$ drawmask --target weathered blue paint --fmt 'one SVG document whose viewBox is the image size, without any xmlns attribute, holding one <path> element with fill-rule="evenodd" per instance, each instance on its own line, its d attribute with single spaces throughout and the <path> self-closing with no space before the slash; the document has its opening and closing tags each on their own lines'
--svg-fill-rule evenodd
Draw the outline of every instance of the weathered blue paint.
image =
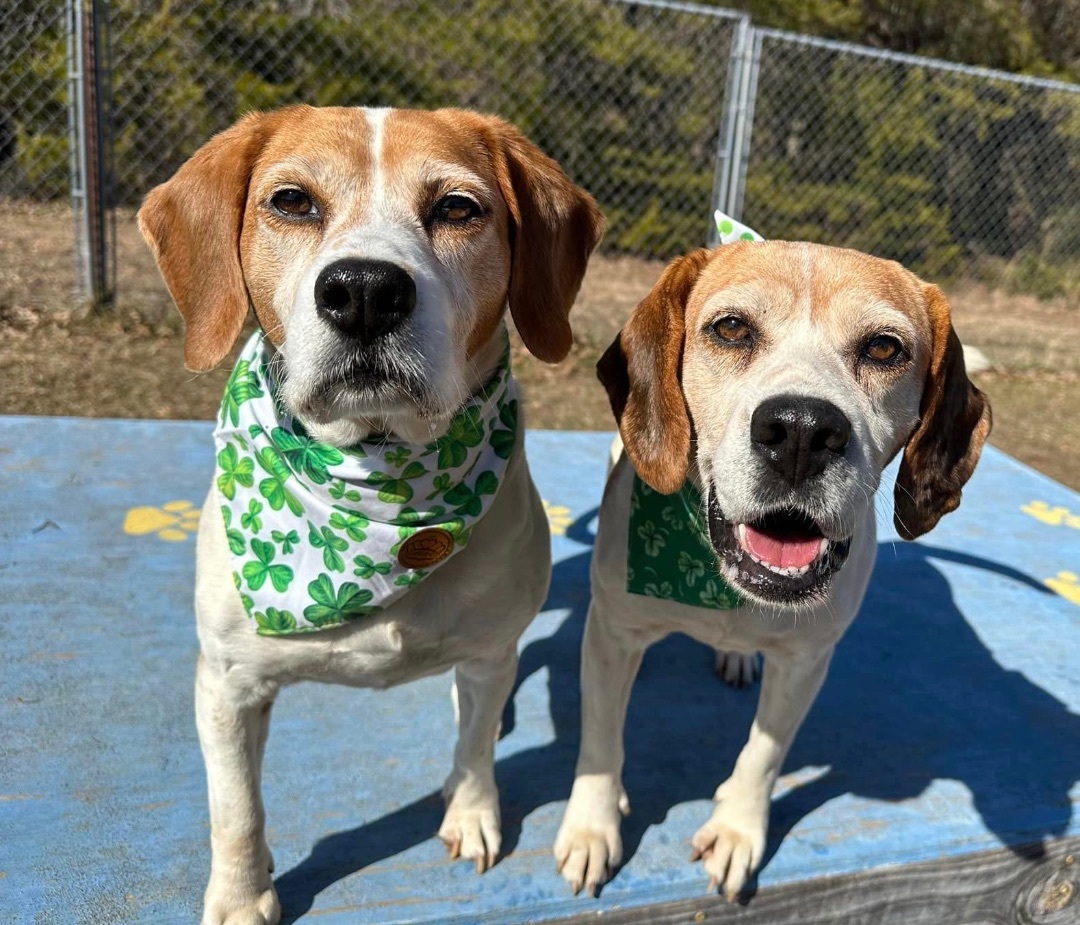
<svg viewBox="0 0 1080 925">
<path fill-rule="evenodd" d="M 124 534 L 127 510 L 182 499 L 201 506 L 213 466 L 208 424 L 0 418 L 0 921 L 46 923 L 195 922 L 209 861 L 203 774 L 192 717 L 192 675 L 196 644 L 191 611 L 193 543 Z M 578 729 L 578 645 L 588 597 L 587 565 L 610 437 L 602 434 L 536 432 L 529 435 L 531 465 L 545 499 L 570 509 L 571 527 L 553 540 L 557 562 L 549 605 L 524 638 L 520 679 L 497 751 L 508 856 L 481 879 L 468 863 L 449 863 L 434 833 L 440 821 L 439 787 L 449 766 L 454 732 L 446 675 L 383 693 L 306 685 L 284 692 L 275 711 L 264 776 L 270 836 L 286 923 L 315 910 L 328 923 L 515 922 L 699 895 L 706 885 L 700 868 L 688 863 L 688 838 L 708 815 L 712 790 L 726 775 L 748 728 L 757 692 L 729 690 L 712 676 L 710 652 L 680 637 L 652 649 L 635 688 L 628 728 L 626 781 L 634 809 L 624 826 L 629 860 L 599 900 L 573 899 L 555 872 L 549 849 L 571 781 Z M 1080 833 L 1080 671 L 1080 608 L 1041 583 L 1063 571 L 1080 572 L 1080 526 L 1044 524 L 1020 509 L 1033 500 L 1080 514 L 1080 497 L 991 449 L 965 492 L 963 507 L 921 543 L 903 544 L 883 525 L 878 566 L 863 613 L 841 645 L 828 680 L 791 754 L 775 805 L 762 887 Z"/>
</svg>

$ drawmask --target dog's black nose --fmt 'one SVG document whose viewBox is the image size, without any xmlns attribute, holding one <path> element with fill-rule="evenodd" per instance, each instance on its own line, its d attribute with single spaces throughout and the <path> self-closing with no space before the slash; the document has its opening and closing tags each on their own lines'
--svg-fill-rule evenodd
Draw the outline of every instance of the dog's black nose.
<svg viewBox="0 0 1080 925">
<path fill-rule="evenodd" d="M 780 395 L 766 400 L 756 408 L 751 419 L 750 436 L 755 451 L 769 466 L 793 488 L 822 472 L 830 462 L 843 455 L 851 436 L 851 422 L 836 405 L 821 399 L 791 395 Z"/>
<path fill-rule="evenodd" d="M 318 275 L 314 289 L 315 304 L 319 314 L 345 334 L 369 344 L 389 332 L 413 311 L 416 301 L 415 281 L 403 268 L 391 262 L 365 259 L 342 259 L 328 265 Z"/>
</svg>

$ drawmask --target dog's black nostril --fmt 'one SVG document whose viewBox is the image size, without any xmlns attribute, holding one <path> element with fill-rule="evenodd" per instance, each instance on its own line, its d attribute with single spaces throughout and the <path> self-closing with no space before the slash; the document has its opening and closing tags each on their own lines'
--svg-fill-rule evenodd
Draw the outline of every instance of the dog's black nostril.
<svg viewBox="0 0 1080 925">
<path fill-rule="evenodd" d="M 321 271 L 314 286 L 315 305 L 320 315 L 343 333 L 369 343 L 388 333 L 413 311 L 416 301 L 415 281 L 402 267 L 386 261 L 354 259 L 343 259 L 330 264 Z"/>
<path fill-rule="evenodd" d="M 806 480 L 822 473 L 830 463 L 844 454 L 851 437 L 851 422 L 837 406 L 825 400 L 795 395 L 781 395 L 768 399 L 756 408 L 751 420 L 750 437 L 756 453 L 779 476 L 792 487 L 797 487 Z"/>
</svg>

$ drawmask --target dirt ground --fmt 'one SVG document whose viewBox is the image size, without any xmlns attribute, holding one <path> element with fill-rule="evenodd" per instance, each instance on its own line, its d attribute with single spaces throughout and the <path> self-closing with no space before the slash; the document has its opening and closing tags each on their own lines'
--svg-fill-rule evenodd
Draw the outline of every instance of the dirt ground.
<svg viewBox="0 0 1080 925">
<path fill-rule="evenodd" d="M 71 249 L 71 212 L 65 207 L 8 202 L 0 229 L 0 413 L 110 417 L 209 419 L 216 411 L 230 364 L 199 376 L 183 370 L 180 322 L 128 211 L 117 217 L 117 306 L 106 315 L 90 315 L 73 303 L 74 261 Z M 960 339 L 984 350 L 996 368 L 975 378 L 991 398 L 995 415 L 993 444 L 1075 489 L 1080 489 L 1080 305 L 1040 301 L 964 283 L 947 286 Z M 577 341 L 570 358 L 555 368 L 537 362 L 515 341 L 515 370 L 524 387 L 529 427 L 609 430 L 613 425 L 605 397 L 593 373 L 595 361 L 660 272 L 659 263 L 627 258 L 594 258 L 573 316 Z"/>
</svg>

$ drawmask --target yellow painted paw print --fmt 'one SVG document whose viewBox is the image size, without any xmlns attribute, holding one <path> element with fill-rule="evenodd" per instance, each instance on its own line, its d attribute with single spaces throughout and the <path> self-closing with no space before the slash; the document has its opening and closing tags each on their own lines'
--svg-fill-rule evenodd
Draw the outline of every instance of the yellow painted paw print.
<svg viewBox="0 0 1080 925">
<path fill-rule="evenodd" d="M 1075 573 L 1067 571 L 1062 571 L 1054 578 L 1045 579 L 1045 584 L 1057 593 L 1074 604 L 1080 605 L 1080 577 Z"/>
<path fill-rule="evenodd" d="M 1065 526 L 1080 530 L 1080 515 L 1073 514 L 1069 509 L 1063 506 L 1050 507 L 1045 501 L 1033 501 L 1021 508 L 1023 512 L 1048 525 L 1055 526 Z"/>
<path fill-rule="evenodd" d="M 159 508 L 146 506 L 132 508 L 127 512 L 123 527 L 125 534 L 138 536 L 156 534 L 161 539 L 172 542 L 182 542 L 198 529 L 200 510 L 187 501 L 180 500 L 166 503 Z"/>
<path fill-rule="evenodd" d="M 551 505 L 548 501 L 544 500 L 543 505 L 548 518 L 550 530 L 552 534 L 561 536 L 565 534 L 567 528 L 572 522 L 571 513 L 569 507 Z"/>
</svg>

